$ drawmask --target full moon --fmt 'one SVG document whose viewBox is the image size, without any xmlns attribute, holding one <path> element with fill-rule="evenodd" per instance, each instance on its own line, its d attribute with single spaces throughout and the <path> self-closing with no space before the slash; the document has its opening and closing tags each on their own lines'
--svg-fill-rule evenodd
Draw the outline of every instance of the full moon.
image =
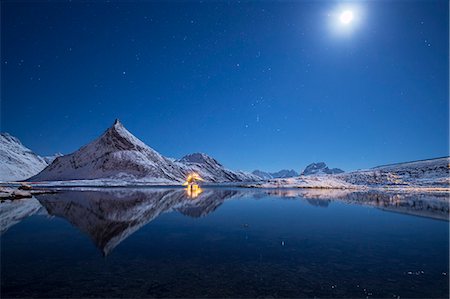
<svg viewBox="0 0 450 299">
<path fill-rule="evenodd" d="M 344 24 L 348 24 L 351 23 L 354 18 L 354 15 L 352 11 L 350 10 L 346 10 L 342 12 L 339 17 L 340 22 Z"/>
</svg>

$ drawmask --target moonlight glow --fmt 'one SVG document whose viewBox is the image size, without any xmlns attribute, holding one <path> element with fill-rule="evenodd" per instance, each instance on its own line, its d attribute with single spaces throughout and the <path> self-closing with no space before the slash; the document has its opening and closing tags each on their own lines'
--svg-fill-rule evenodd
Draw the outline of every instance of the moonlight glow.
<svg viewBox="0 0 450 299">
<path fill-rule="evenodd" d="M 360 29 L 362 22 L 365 17 L 365 11 L 361 5 L 352 5 L 346 4 L 335 7 L 328 13 L 330 30 L 339 36 L 352 36 L 355 31 Z"/>
<path fill-rule="evenodd" d="M 353 12 L 350 10 L 346 10 L 342 12 L 339 17 L 340 22 L 344 24 L 348 24 L 352 22 L 354 18 Z"/>
</svg>

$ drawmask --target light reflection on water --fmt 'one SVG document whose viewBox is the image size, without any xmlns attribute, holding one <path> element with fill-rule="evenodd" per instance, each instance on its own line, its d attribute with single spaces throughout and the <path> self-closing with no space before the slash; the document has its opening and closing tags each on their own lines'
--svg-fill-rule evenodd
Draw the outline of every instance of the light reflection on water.
<svg viewBox="0 0 450 299">
<path fill-rule="evenodd" d="M 130 189 L 125 188 L 60 192 L 55 195 L 43 195 L 34 199 L 0 204 L 2 237 L 2 297 L 271 297 L 386 297 L 445 297 L 448 293 L 448 218 L 449 210 L 447 194 L 409 194 L 368 192 L 350 192 L 343 190 L 265 190 L 218 188 L 207 188 L 195 198 L 190 198 L 183 189 Z"/>
</svg>

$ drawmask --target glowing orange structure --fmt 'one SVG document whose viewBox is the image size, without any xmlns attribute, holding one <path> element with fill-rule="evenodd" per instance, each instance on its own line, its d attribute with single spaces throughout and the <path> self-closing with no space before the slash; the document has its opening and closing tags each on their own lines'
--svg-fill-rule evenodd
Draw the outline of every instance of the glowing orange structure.
<svg viewBox="0 0 450 299">
<path fill-rule="evenodd" d="M 186 180 L 183 184 L 183 186 L 186 186 L 186 190 L 189 198 L 196 198 L 198 195 L 202 193 L 202 190 L 198 184 L 199 181 L 205 181 L 196 173 L 193 173 L 189 174 Z"/>
</svg>

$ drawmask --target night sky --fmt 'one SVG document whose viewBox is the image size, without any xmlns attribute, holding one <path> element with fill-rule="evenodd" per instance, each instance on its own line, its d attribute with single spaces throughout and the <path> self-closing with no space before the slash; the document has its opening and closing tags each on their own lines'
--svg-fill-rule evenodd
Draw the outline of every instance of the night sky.
<svg viewBox="0 0 450 299">
<path fill-rule="evenodd" d="M 232 169 L 272 171 L 291 167 L 299 171 L 310 162 L 325 161 L 330 166 L 349 170 L 396 162 L 438 157 L 448 155 L 448 60 L 449 26 L 448 1 L 360 1 L 351 3 L 335 1 L 257 2 L 186 2 L 82 3 L 1 1 L 1 131 L 9 132 L 38 154 L 70 153 L 97 137 L 118 117 L 132 133 L 165 156 L 178 158 L 192 152 L 205 152 Z M 350 24 L 343 25 L 338 16 L 344 9 L 350 9 L 355 16 Z"/>
</svg>

